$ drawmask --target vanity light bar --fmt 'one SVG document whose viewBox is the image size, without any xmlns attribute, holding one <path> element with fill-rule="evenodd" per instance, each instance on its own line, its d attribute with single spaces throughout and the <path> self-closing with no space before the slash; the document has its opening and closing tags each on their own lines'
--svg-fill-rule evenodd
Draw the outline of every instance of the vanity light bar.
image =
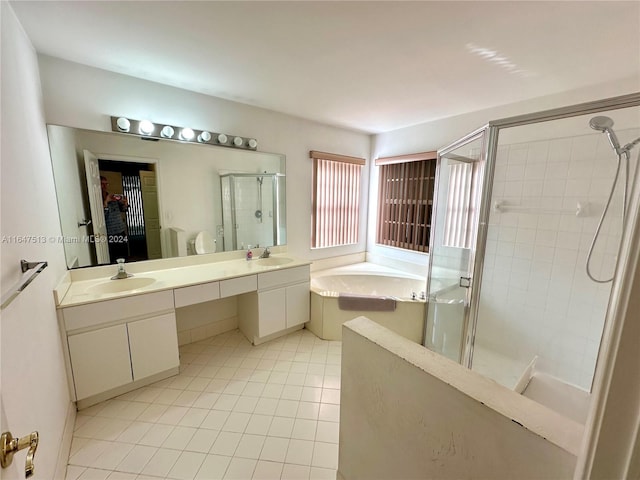
<svg viewBox="0 0 640 480">
<path fill-rule="evenodd" d="M 231 135 L 188 128 L 162 124 L 158 124 L 145 120 L 137 120 L 120 117 L 111 116 L 111 121 L 112 131 L 116 132 L 129 134 L 153 140 L 163 139 L 180 141 L 190 143 L 197 143 L 241 149 L 250 150 L 257 150 L 257 141 L 252 138 Z"/>
</svg>

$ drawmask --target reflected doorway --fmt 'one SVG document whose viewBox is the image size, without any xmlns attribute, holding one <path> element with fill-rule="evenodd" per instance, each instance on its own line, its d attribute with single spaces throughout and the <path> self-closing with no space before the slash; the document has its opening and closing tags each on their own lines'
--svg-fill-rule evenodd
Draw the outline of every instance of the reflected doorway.
<svg viewBox="0 0 640 480">
<path fill-rule="evenodd" d="M 126 225 L 128 253 L 125 261 L 137 261 L 162 258 L 160 234 L 160 219 L 157 188 L 156 164 L 124 161 L 118 161 L 98 158 L 98 162 L 100 175 L 106 178 L 109 184 L 109 193 L 122 195 L 127 198 L 129 207 L 122 215 Z M 116 259 L 110 259 L 110 263 L 114 263 Z"/>
</svg>

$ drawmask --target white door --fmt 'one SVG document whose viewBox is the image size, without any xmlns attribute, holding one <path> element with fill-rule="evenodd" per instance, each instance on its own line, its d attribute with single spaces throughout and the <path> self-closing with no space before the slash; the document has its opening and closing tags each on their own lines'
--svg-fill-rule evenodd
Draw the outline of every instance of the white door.
<svg viewBox="0 0 640 480">
<path fill-rule="evenodd" d="M 77 399 L 80 400 L 132 382 L 132 374 L 127 331 L 126 325 L 123 324 L 74 335 L 67 337 Z"/>
<path fill-rule="evenodd" d="M 310 283 L 308 282 L 290 286 L 286 288 L 286 326 L 287 328 L 304 323 L 309 322 L 310 310 Z"/>
<path fill-rule="evenodd" d="M 286 328 L 286 288 L 280 288 L 272 290 L 258 293 L 259 329 L 258 337 L 263 337 L 282 330 Z"/>
<path fill-rule="evenodd" d="M 133 322 L 127 324 L 133 376 L 134 381 L 175 368 L 179 367 L 179 356 L 175 314 L 174 312 Z"/>
<path fill-rule="evenodd" d="M 155 172 L 151 171 L 141 171 L 139 173 L 141 184 L 141 192 L 143 204 L 143 211 L 145 226 L 145 232 L 147 248 L 147 254 L 149 259 L 155 259 L 162 258 L 160 231 L 160 219 L 157 190 L 157 184 Z"/>
<path fill-rule="evenodd" d="M 102 193 L 100 181 L 100 172 L 97 158 L 91 151 L 83 150 L 84 154 L 86 177 L 88 192 L 94 236 L 94 244 L 96 251 L 96 255 L 98 264 L 109 264 L 110 258 L 108 248 L 104 211 L 104 206 L 102 198 Z"/>
</svg>

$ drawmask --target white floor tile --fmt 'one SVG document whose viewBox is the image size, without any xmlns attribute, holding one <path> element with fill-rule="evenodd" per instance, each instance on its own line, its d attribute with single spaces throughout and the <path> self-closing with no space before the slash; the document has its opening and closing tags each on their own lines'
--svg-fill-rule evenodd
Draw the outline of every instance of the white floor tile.
<svg viewBox="0 0 640 480">
<path fill-rule="evenodd" d="M 271 398 L 260 398 L 258 402 L 254 411 L 254 414 L 270 415 L 274 415 L 276 411 L 278 404 L 278 400 Z"/>
<path fill-rule="evenodd" d="M 201 392 L 195 391 L 186 390 L 180 393 L 180 394 L 173 403 L 175 405 L 185 407 L 191 407 L 196 400 L 199 396 Z"/>
<path fill-rule="evenodd" d="M 251 396 L 247 396 L 242 394 L 234 406 L 233 411 L 238 412 L 249 413 L 253 413 L 259 400 L 258 397 Z"/>
<path fill-rule="evenodd" d="M 244 389 L 242 393 L 243 396 L 254 397 L 260 397 L 265 387 L 265 384 L 256 382 L 248 382 Z"/>
<path fill-rule="evenodd" d="M 308 480 L 310 473 L 310 467 L 302 465 L 296 465 L 285 463 L 283 469 L 281 476 L 281 480 Z"/>
<path fill-rule="evenodd" d="M 195 480 L 217 480 L 222 479 L 231 461 L 232 457 L 217 455 L 207 455 L 195 477 Z"/>
<path fill-rule="evenodd" d="M 77 480 L 80 476 L 86 469 L 86 467 L 77 466 L 73 465 L 68 465 L 67 468 L 66 473 L 65 480 Z"/>
<path fill-rule="evenodd" d="M 211 410 L 200 426 L 200 428 L 205 428 L 215 430 L 221 430 L 223 426 L 230 414 L 230 412 L 226 411 L 215 410 Z"/>
<path fill-rule="evenodd" d="M 284 387 L 285 386 L 281 384 L 269 383 L 265 385 L 261 397 L 278 399 L 281 397 Z"/>
<path fill-rule="evenodd" d="M 252 479 L 259 480 L 280 480 L 281 474 L 283 468 L 283 464 L 278 462 L 273 462 L 261 460 L 258 461 L 254 471 Z"/>
<path fill-rule="evenodd" d="M 99 469 L 114 470 L 130 452 L 133 449 L 134 445 L 114 442 L 111 446 L 104 451 L 92 464 L 91 466 Z"/>
<path fill-rule="evenodd" d="M 251 479 L 257 463 L 257 461 L 253 459 L 237 458 L 233 458 L 230 463 L 225 474 L 224 479 L 235 480 L 244 480 Z"/>
<path fill-rule="evenodd" d="M 322 403 L 340 404 L 340 390 L 334 389 L 323 388 L 322 393 L 322 397 L 321 399 Z"/>
<path fill-rule="evenodd" d="M 294 424 L 294 418 L 280 417 L 275 416 L 272 421 L 268 432 L 268 436 L 281 437 L 290 439 Z"/>
<path fill-rule="evenodd" d="M 287 438 L 272 437 L 268 436 L 265 441 L 260 457 L 259 459 L 277 462 L 284 462 L 288 446 L 290 440 Z"/>
<path fill-rule="evenodd" d="M 293 400 L 279 400 L 278 403 L 275 414 L 277 416 L 294 418 L 298 409 L 300 402 Z"/>
<path fill-rule="evenodd" d="M 289 444 L 285 461 L 286 463 L 304 465 L 309 466 L 311 463 L 314 447 L 314 442 L 305 440 L 291 439 Z"/>
<path fill-rule="evenodd" d="M 328 421 L 339 422 L 340 416 L 340 405 L 321 403 L 320 406 L 318 419 L 324 421 Z"/>
<path fill-rule="evenodd" d="M 311 467 L 310 471 L 309 480 L 336 480 L 336 469 L 329 469 L 317 467 Z"/>
<path fill-rule="evenodd" d="M 220 432 L 210 451 L 210 453 L 218 455 L 222 455 L 233 456 L 242 436 L 242 434 L 234 432 Z"/>
<path fill-rule="evenodd" d="M 302 392 L 300 400 L 310 402 L 321 402 L 322 391 L 322 387 L 310 387 L 304 386 Z"/>
<path fill-rule="evenodd" d="M 143 445 L 158 447 L 162 445 L 174 429 L 175 427 L 170 425 L 154 424 L 147 432 L 137 443 Z"/>
<path fill-rule="evenodd" d="M 187 445 L 191 439 L 194 435 L 197 429 L 192 427 L 187 427 L 177 426 L 170 434 L 161 446 L 164 448 L 179 450 L 184 450 Z"/>
<path fill-rule="evenodd" d="M 88 468 L 81 474 L 78 480 L 106 480 L 107 478 L 112 472 L 108 470 L 103 470 L 91 468 Z"/>
<path fill-rule="evenodd" d="M 311 466 L 333 469 L 337 469 L 338 463 L 338 445 L 334 444 L 319 442 L 315 442 Z"/>
<path fill-rule="evenodd" d="M 317 420 L 319 412 L 320 404 L 313 402 L 300 402 L 298 409 L 296 413 L 296 417 L 304 419 Z"/>
<path fill-rule="evenodd" d="M 246 434 L 242 436 L 237 448 L 234 456 L 239 457 L 245 458 L 258 459 L 264 444 L 266 437 L 261 435 L 250 435 Z"/>
<path fill-rule="evenodd" d="M 215 430 L 211 430 L 200 428 L 196 432 L 187 445 L 185 450 L 189 451 L 193 451 L 203 453 L 208 453 L 213 445 L 219 434 L 219 431 Z"/>
<path fill-rule="evenodd" d="M 226 422 L 222 429 L 224 431 L 243 433 L 251 417 L 250 413 L 235 412 L 231 412 Z"/>
<path fill-rule="evenodd" d="M 210 392 L 202 392 L 193 404 L 192 407 L 194 408 L 211 409 L 216 402 L 219 398 L 220 393 Z"/>
<path fill-rule="evenodd" d="M 200 426 L 210 411 L 208 409 L 194 408 L 190 408 L 187 412 L 178 423 L 179 426 L 198 427 Z"/>
<path fill-rule="evenodd" d="M 334 443 L 338 444 L 339 438 L 339 423 L 331 422 L 319 421 L 317 427 L 315 440 L 319 442 Z"/>
<path fill-rule="evenodd" d="M 313 441 L 315 438 L 317 426 L 318 422 L 314 420 L 310 420 L 306 419 L 296 418 L 294 423 L 294 427 L 291 436 L 291 438 L 302 440 L 309 440 Z"/>
<path fill-rule="evenodd" d="M 156 452 L 158 448 L 140 445 L 136 445 L 116 468 L 119 471 L 131 473 L 141 473 L 146 465 Z"/>
<path fill-rule="evenodd" d="M 193 480 L 205 459 L 205 454 L 193 452 L 183 452 L 178 459 L 170 471 L 168 475 L 169 478 L 183 480 Z"/>
<path fill-rule="evenodd" d="M 270 425 L 274 417 L 270 415 L 262 415 L 254 413 L 251 417 L 249 422 L 244 432 L 248 434 L 267 435 Z"/>
<path fill-rule="evenodd" d="M 213 408 L 216 410 L 232 411 L 235 405 L 239 398 L 238 395 L 223 394 L 220 395 L 218 401 L 214 404 Z"/>
<path fill-rule="evenodd" d="M 180 451 L 161 448 L 154 455 L 143 469 L 141 474 L 159 477 L 165 477 L 173 467 L 181 453 Z"/>
<path fill-rule="evenodd" d="M 72 455 L 69 461 L 70 464 L 88 467 L 91 467 L 98 457 L 105 451 L 113 445 L 113 443 L 100 440 L 89 440 L 79 448 L 77 452 Z"/>
</svg>

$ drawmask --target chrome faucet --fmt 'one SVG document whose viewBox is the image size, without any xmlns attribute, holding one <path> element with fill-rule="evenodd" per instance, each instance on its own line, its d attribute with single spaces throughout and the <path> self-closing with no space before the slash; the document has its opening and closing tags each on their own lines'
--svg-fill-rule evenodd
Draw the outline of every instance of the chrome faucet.
<svg viewBox="0 0 640 480">
<path fill-rule="evenodd" d="M 124 279 L 134 276 L 132 274 L 128 274 L 125 269 L 125 260 L 124 258 L 120 258 L 115 261 L 117 261 L 118 269 L 117 273 L 115 276 L 111 277 L 111 280 Z"/>
<path fill-rule="evenodd" d="M 259 257 L 260 258 L 269 258 L 271 252 L 268 246 L 267 246 Z"/>
</svg>

